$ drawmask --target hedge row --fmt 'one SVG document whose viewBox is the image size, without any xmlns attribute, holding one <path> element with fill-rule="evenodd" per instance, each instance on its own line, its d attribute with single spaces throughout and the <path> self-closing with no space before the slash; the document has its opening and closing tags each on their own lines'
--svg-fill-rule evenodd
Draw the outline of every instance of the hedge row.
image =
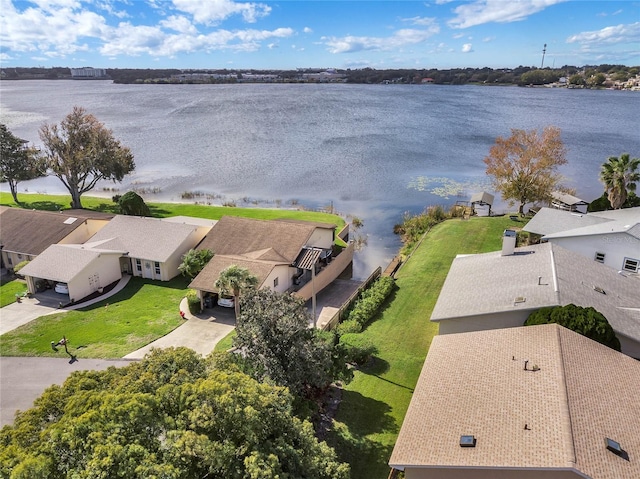
<svg viewBox="0 0 640 479">
<path fill-rule="evenodd" d="M 198 296 L 196 291 L 190 288 L 187 292 L 186 296 L 188 303 L 190 313 L 195 315 L 201 313 L 201 302 Z"/>
<path fill-rule="evenodd" d="M 395 283 L 391 277 L 380 277 L 367 289 L 363 291 L 352 307 L 348 312 L 344 322 L 337 327 L 340 334 L 357 333 L 361 331 L 367 323 L 371 320 L 394 289 Z"/>
</svg>

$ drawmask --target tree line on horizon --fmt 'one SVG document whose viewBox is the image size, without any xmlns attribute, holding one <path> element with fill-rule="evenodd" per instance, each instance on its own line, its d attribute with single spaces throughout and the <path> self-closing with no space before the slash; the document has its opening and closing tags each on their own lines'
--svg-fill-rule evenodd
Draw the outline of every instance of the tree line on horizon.
<svg viewBox="0 0 640 479">
<path fill-rule="evenodd" d="M 424 79 L 429 79 L 429 83 L 448 85 L 479 84 L 520 85 L 542 85 L 556 82 L 561 78 L 566 78 L 568 83 L 578 86 L 595 87 L 606 86 L 607 74 L 615 81 L 627 81 L 640 73 L 640 66 L 631 66 L 608 64 L 576 66 L 565 65 L 559 68 L 527 66 L 519 66 L 515 68 L 489 68 L 417 69 L 376 69 L 372 68 L 350 69 L 335 69 L 336 74 L 343 75 L 346 83 L 363 84 L 396 83 L 401 84 L 422 84 Z M 171 77 L 185 73 L 224 74 L 242 73 L 265 74 L 276 74 L 285 82 L 299 82 L 302 73 L 316 73 L 327 70 L 319 68 L 282 70 L 230 69 L 154 69 L 116 68 L 106 70 L 108 76 L 113 82 L 122 84 L 147 82 L 152 83 L 171 83 Z M 69 67 L 15 67 L 3 69 L 0 78 L 4 80 L 37 79 L 71 79 Z M 229 83 L 235 80 L 210 78 L 209 83 Z M 203 80 L 191 80 L 186 83 L 202 83 Z"/>
</svg>

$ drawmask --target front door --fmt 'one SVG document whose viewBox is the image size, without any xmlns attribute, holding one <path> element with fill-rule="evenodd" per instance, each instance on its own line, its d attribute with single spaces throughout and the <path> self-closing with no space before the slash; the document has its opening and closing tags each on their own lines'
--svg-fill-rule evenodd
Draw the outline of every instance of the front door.
<svg viewBox="0 0 640 479">
<path fill-rule="evenodd" d="M 152 279 L 154 278 L 153 273 L 153 266 L 152 262 L 148 261 L 144 260 L 146 261 L 143 261 L 143 277 L 145 278 Z"/>
</svg>

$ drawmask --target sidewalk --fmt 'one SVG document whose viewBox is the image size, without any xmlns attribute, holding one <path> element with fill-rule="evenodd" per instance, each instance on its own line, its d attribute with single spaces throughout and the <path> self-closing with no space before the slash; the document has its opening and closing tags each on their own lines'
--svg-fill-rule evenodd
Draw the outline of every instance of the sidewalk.
<svg viewBox="0 0 640 479">
<path fill-rule="evenodd" d="M 185 346 L 204 356 L 212 352 L 216 344 L 235 328 L 235 315 L 234 310 L 217 306 L 214 308 L 205 310 L 205 312 L 196 316 L 190 314 L 186 297 L 180 302 L 180 308 L 185 314 L 185 322 L 177 328 L 166 335 L 138 350 L 126 355 L 123 359 L 141 359 L 153 348 L 163 348 Z"/>
</svg>

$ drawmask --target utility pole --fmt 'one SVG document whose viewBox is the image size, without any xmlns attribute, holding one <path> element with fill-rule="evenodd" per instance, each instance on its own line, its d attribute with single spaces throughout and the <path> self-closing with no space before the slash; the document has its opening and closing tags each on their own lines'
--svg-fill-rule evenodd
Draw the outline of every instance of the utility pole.
<svg viewBox="0 0 640 479">
<path fill-rule="evenodd" d="M 544 63 L 544 59 L 546 51 L 547 44 L 545 42 L 542 53 L 542 57 L 541 70 L 543 67 Z"/>
</svg>

